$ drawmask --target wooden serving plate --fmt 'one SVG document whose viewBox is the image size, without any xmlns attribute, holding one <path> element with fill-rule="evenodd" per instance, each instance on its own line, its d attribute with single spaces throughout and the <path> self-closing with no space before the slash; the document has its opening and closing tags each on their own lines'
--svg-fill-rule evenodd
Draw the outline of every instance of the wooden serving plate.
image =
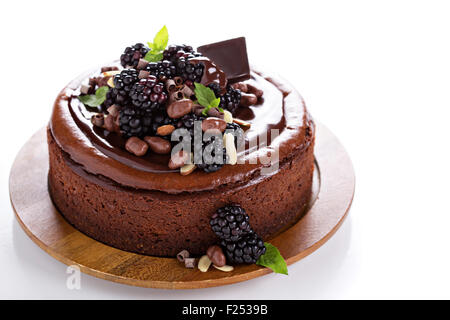
<svg viewBox="0 0 450 320">
<path fill-rule="evenodd" d="M 52 256 L 65 264 L 79 266 L 81 271 L 99 278 L 130 285 L 155 288 L 180 289 L 203 288 L 230 284 L 247 280 L 270 273 L 270 269 L 254 265 L 239 265 L 231 272 L 223 272 L 212 268 L 204 274 L 197 269 L 187 269 L 174 258 L 164 258 L 141 255 L 120 250 L 101 243 L 83 234 L 70 225 L 55 208 L 49 196 L 47 187 L 48 155 L 45 128 L 42 128 L 25 144 L 17 156 L 11 170 L 9 183 L 11 201 L 18 221 L 28 236 L 40 247 Z M 289 265 L 301 259 L 316 250 L 332 236 L 341 225 L 351 205 L 354 193 L 355 181 L 352 165 L 347 153 L 333 134 L 320 123 L 317 127 L 315 149 L 316 167 L 312 200 L 309 208 L 300 220 L 270 241 L 273 245 L 277 246 Z"/>
</svg>

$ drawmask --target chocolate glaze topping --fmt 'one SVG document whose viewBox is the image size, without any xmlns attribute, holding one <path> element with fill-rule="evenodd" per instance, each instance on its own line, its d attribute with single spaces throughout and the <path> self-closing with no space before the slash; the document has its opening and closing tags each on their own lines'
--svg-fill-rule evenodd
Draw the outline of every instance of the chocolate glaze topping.
<svg viewBox="0 0 450 320">
<path fill-rule="evenodd" d="M 205 57 L 198 57 L 196 58 L 189 59 L 189 63 L 190 62 L 194 64 L 200 63 L 204 65 L 204 73 L 201 80 L 201 83 L 206 86 L 214 82 L 218 83 L 221 89 L 221 94 L 224 94 L 226 91 L 227 81 L 227 77 L 225 73 L 213 62 L 209 58 Z"/>
<path fill-rule="evenodd" d="M 308 132 L 315 129 L 305 108 L 302 98 L 290 85 L 283 81 L 253 70 L 252 78 L 247 82 L 256 86 L 264 91 L 264 99 L 257 105 L 246 108 L 240 107 L 235 117 L 250 122 L 252 127 L 246 132 L 246 146 L 256 145 L 258 135 L 268 133 L 268 142 L 266 147 L 251 149 L 244 154 L 238 155 L 247 162 L 233 166 L 227 165 L 217 172 L 207 174 L 198 169 L 186 177 L 167 168 L 169 156 L 149 152 L 145 157 L 138 157 L 131 154 L 124 149 L 125 140 L 117 134 L 108 132 L 93 126 L 90 122 L 90 116 L 98 110 L 88 110 L 76 99 L 81 83 L 94 73 L 86 73 L 73 81 L 57 96 L 49 126 L 53 136 L 58 144 L 70 157 L 72 161 L 80 165 L 85 172 L 108 178 L 120 185 L 137 189 L 156 190 L 170 193 L 191 192 L 209 190 L 222 186 L 229 186 L 255 182 L 263 163 L 249 164 L 250 160 L 273 151 L 275 147 L 279 147 L 279 161 L 282 162 L 309 145 Z M 278 129 L 281 133 L 271 142 L 270 129 Z"/>
</svg>

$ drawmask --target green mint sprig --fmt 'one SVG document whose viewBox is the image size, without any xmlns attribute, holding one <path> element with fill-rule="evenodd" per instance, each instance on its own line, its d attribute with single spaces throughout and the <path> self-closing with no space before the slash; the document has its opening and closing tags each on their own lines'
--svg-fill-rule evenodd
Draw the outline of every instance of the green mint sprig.
<svg viewBox="0 0 450 320">
<path fill-rule="evenodd" d="M 220 97 L 216 97 L 213 90 L 208 87 L 207 87 L 202 84 L 196 82 L 194 83 L 195 87 L 194 92 L 196 97 L 199 104 L 205 107 L 205 108 L 202 112 L 203 115 L 206 116 L 208 112 L 211 108 L 215 108 L 219 106 L 220 102 Z M 224 111 L 220 108 L 219 109 L 220 111 Z"/>
<path fill-rule="evenodd" d="M 265 247 L 266 247 L 266 251 L 264 255 L 260 256 L 256 263 L 257 264 L 272 269 L 276 273 L 285 274 L 283 275 L 288 275 L 287 265 L 286 262 L 276 247 L 269 243 L 264 243 Z"/>
<path fill-rule="evenodd" d="M 109 90 L 109 86 L 102 86 L 96 90 L 95 94 L 89 95 L 84 95 L 78 96 L 78 99 L 84 104 L 91 107 L 96 107 L 101 105 L 106 99 L 106 95 Z"/>
<path fill-rule="evenodd" d="M 163 56 L 163 52 L 165 49 L 168 43 L 169 38 L 168 31 L 166 26 L 162 26 L 164 27 L 154 36 L 153 43 L 149 42 L 148 43 L 150 50 L 146 55 L 144 59 L 150 62 L 156 62 L 162 60 Z"/>
</svg>

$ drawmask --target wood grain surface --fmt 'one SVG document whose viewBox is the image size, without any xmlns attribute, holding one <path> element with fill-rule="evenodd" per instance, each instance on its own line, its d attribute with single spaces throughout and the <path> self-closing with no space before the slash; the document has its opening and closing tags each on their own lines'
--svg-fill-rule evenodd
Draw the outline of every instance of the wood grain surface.
<svg viewBox="0 0 450 320">
<path fill-rule="evenodd" d="M 212 268 L 205 274 L 196 269 L 187 269 L 174 258 L 151 257 L 123 251 L 103 244 L 74 229 L 59 213 L 51 202 L 47 188 L 48 159 L 45 127 L 42 128 L 25 144 L 17 156 L 11 170 L 9 183 L 11 202 L 21 227 L 35 243 L 53 257 L 68 265 L 78 265 L 82 272 L 107 280 L 135 286 L 172 289 L 186 289 L 219 286 L 244 281 L 270 273 L 272 270 L 254 265 L 244 265 L 236 266 L 234 271 L 226 273 Z M 316 250 L 332 236 L 341 225 L 352 203 L 355 185 L 354 171 L 350 160 L 345 150 L 333 134 L 325 127 L 319 124 L 316 133 L 316 144 L 315 148 L 316 166 L 313 195 L 309 210 L 298 222 L 270 241 L 273 245 L 277 246 L 289 265 L 301 259 Z"/>
</svg>

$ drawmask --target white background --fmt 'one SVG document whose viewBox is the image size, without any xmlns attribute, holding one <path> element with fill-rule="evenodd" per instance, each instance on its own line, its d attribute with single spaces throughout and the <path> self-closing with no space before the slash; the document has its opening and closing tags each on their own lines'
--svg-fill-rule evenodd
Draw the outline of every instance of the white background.
<svg viewBox="0 0 450 320">
<path fill-rule="evenodd" d="M 450 67 L 450 6 L 444 1 L 285 1 L 172 1 L 72 1 L 3 1 L 0 5 L 0 132 L 1 136 L 0 269 L 0 298 L 126 298 L 164 299 L 177 298 L 207 299 L 284 298 L 450 298 L 450 259 L 448 246 L 450 239 L 449 181 Z M 289 267 L 290 276 L 270 275 L 235 285 L 201 290 L 171 291 L 129 287 L 82 275 L 81 290 L 67 290 L 66 285 L 66 267 L 43 252 L 25 235 L 15 220 L 9 203 L 8 186 L 9 170 L 16 154 L 28 138 L 48 121 L 54 99 L 61 88 L 82 71 L 119 57 L 124 47 L 133 43 L 152 40 L 154 34 L 165 23 L 168 27 L 172 43 L 187 42 L 195 46 L 242 35 L 246 36 L 250 61 L 258 66 L 276 71 L 294 84 L 303 95 L 315 119 L 325 124 L 339 137 L 353 160 L 357 181 L 355 198 L 350 215 L 336 235 L 312 255 Z"/>
</svg>

